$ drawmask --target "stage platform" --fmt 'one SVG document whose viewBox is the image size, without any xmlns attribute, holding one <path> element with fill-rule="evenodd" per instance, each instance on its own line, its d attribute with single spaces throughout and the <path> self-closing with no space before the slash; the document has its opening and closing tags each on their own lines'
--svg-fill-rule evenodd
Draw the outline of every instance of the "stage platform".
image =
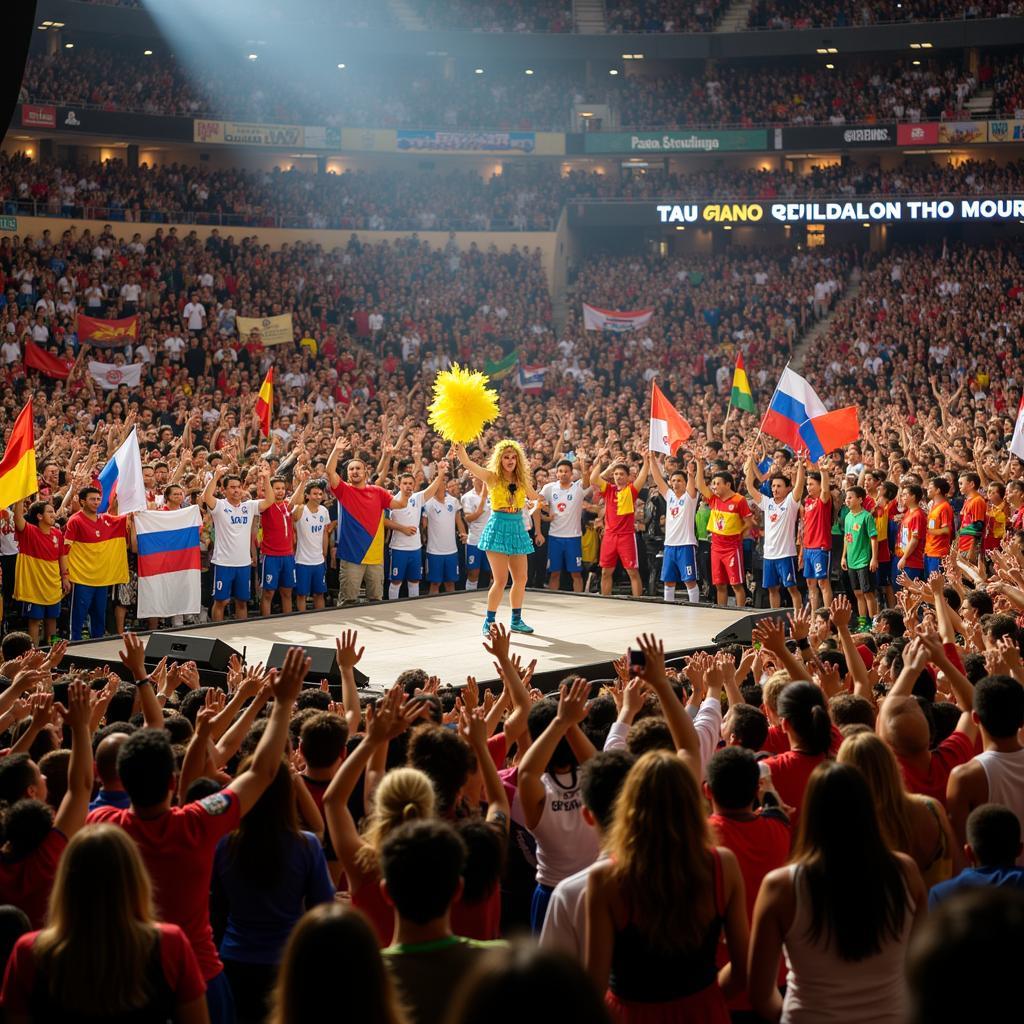
<svg viewBox="0 0 1024 1024">
<path fill-rule="evenodd" d="M 333 649 L 336 637 L 345 629 L 356 629 L 365 652 L 358 668 L 367 675 L 371 689 L 387 687 L 404 669 L 421 667 L 445 682 L 460 685 L 472 674 L 482 683 L 497 680 L 491 659 L 482 648 L 481 624 L 486 610 L 486 593 L 477 591 L 456 593 L 236 622 L 232 620 L 170 631 L 177 637 L 200 636 L 220 639 L 252 663 L 266 661 L 275 642 Z M 675 655 L 710 646 L 715 635 L 753 611 L 681 604 L 670 606 L 661 601 L 530 590 L 524 606 L 524 617 L 535 630 L 532 635 L 513 634 L 512 647 L 526 661 L 537 657 L 537 684 L 546 690 L 571 671 L 594 679 L 613 675 L 610 662 L 623 654 L 641 632 L 651 632 L 663 640 L 668 654 Z M 84 666 L 106 663 L 119 668 L 119 638 L 73 643 L 64 661 Z M 498 617 L 508 625 L 509 612 L 505 604 Z"/>
</svg>

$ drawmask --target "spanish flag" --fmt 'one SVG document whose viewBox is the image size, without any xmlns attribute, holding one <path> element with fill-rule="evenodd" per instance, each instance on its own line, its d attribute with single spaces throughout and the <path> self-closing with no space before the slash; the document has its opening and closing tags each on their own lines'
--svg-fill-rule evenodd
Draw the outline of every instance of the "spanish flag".
<svg viewBox="0 0 1024 1024">
<path fill-rule="evenodd" d="M 34 432 L 32 403 L 30 399 L 16 419 L 3 456 L 0 460 L 0 508 L 6 508 L 35 493 L 38 489 L 38 484 L 34 446 Z"/>
<path fill-rule="evenodd" d="M 269 437 L 271 426 L 271 421 L 273 409 L 273 380 L 274 368 L 270 367 L 262 384 L 255 405 L 255 414 L 259 422 L 261 431 L 264 437 Z"/>
<path fill-rule="evenodd" d="M 731 393 L 730 404 L 738 409 L 753 413 L 755 409 L 752 393 L 743 363 L 742 353 L 738 352 L 735 366 Z"/>
</svg>

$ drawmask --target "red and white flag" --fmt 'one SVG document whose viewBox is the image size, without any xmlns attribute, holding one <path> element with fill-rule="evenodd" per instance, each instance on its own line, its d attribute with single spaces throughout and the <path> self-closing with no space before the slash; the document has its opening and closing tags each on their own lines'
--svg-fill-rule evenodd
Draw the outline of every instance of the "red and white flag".
<svg viewBox="0 0 1024 1024">
<path fill-rule="evenodd" d="M 583 309 L 584 325 L 586 330 L 597 330 L 617 332 L 626 332 L 635 330 L 647 325 L 653 316 L 653 307 L 631 311 L 618 311 L 602 309 L 583 302 Z"/>
<path fill-rule="evenodd" d="M 89 373 L 97 384 L 104 390 L 115 390 L 122 384 L 132 387 L 138 387 L 141 383 L 143 364 L 126 364 L 120 365 L 89 361 L 88 366 Z"/>
<path fill-rule="evenodd" d="M 692 427 L 667 399 L 656 384 L 652 381 L 649 446 L 651 450 L 672 455 L 680 444 L 688 440 L 692 433 Z"/>
<path fill-rule="evenodd" d="M 1014 430 L 1010 444 L 1010 451 L 1019 458 L 1024 460 L 1024 396 L 1023 396 L 1019 407 L 1015 424 Z"/>
</svg>

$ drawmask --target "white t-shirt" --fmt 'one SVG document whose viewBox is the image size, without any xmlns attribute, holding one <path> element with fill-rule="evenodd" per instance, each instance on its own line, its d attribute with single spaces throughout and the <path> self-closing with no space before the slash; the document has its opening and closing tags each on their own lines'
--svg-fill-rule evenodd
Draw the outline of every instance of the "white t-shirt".
<svg viewBox="0 0 1024 1024">
<path fill-rule="evenodd" d="M 799 514 L 799 506 L 790 493 L 782 502 L 778 504 L 771 496 L 757 495 L 753 503 L 763 511 L 765 528 L 764 549 L 764 559 L 776 559 L 796 556 L 796 527 Z"/>
<path fill-rule="evenodd" d="M 0 509 L 0 556 L 18 555 L 19 551 L 14 521 L 14 516 L 10 509 Z"/>
<path fill-rule="evenodd" d="M 330 517 L 325 507 L 320 504 L 316 512 L 310 512 L 307 506 L 303 505 L 301 516 L 295 521 L 296 537 L 296 564 L 307 565 L 320 565 L 324 563 L 323 544 L 324 531 L 329 529 Z"/>
<path fill-rule="evenodd" d="M 9 365 L 20 360 L 21 356 L 21 346 L 17 341 L 11 340 L 6 340 L 0 348 L 0 351 L 5 365 Z"/>
<path fill-rule="evenodd" d="M 390 531 L 390 542 L 393 550 L 414 551 L 421 549 L 421 542 L 419 528 L 420 519 L 423 512 L 425 489 L 411 495 L 405 508 L 392 508 L 389 513 L 390 520 L 394 523 L 405 526 L 413 526 L 417 528 L 416 533 L 407 535 L 397 530 Z"/>
<path fill-rule="evenodd" d="M 582 964 L 585 957 L 585 900 L 589 874 L 598 864 L 607 863 L 607 857 L 601 857 L 597 861 L 558 883 L 551 895 L 539 940 L 540 947 L 566 953 Z"/>
<path fill-rule="evenodd" d="M 473 521 L 467 523 L 468 531 L 468 538 L 467 543 L 472 546 L 478 546 L 485 526 L 490 517 L 491 511 L 489 496 L 485 493 L 478 493 L 474 490 L 470 490 L 461 499 L 462 508 L 464 516 L 474 514 L 483 502 L 485 510 Z"/>
<path fill-rule="evenodd" d="M 232 505 L 224 498 L 218 500 L 211 513 L 214 530 L 214 545 L 211 564 L 229 567 L 247 566 L 251 564 L 251 534 L 260 503 L 257 499 L 244 500 L 237 506 Z"/>
<path fill-rule="evenodd" d="M 186 319 L 189 330 L 197 330 L 203 328 L 206 314 L 205 307 L 200 303 L 194 303 L 190 302 L 183 308 L 183 317 Z"/>
<path fill-rule="evenodd" d="M 425 504 L 423 514 L 427 527 L 427 554 L 448 555 L 457 553 L 456 530 L 456 517 L 461 507 L 460 501 L 446 494 L 442 500 L 432 499 Z"/>
<path fill-rule="evenodd" d="M 691 497 L 685 489 L 681 497 L 677 497 L 669 487 L 662 494 L 666 502 L 665 546 L 697 545 L 695 530 L 695 515 L 698 502 L 696 496 Z"/>
<path fill-rule="evenodd" d="M 549 536 L 561 538 L 578 538 L 582 536 L 582 516 L 584 509 L 585 495 L 589 489 L 585 489 L 580 481 L 573 481 L 565 490 L 557 480 L 545 485 L 540 492 L 543 498 L 549 504 L 548 513 L 551 517 Z"/>
</svg>

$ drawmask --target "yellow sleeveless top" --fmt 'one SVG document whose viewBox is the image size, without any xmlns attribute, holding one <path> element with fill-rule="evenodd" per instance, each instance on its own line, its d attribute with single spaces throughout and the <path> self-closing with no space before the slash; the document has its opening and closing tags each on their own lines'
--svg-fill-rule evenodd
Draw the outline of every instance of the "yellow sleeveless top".
<svg viewBox="0 0 1024 1024">
<path fill-rule="evenodd" d="M 527 496 L 524 488 L 517 485 L 515 491 L 510 493 L 508 485 L 502 480 L 497 480 L 488 486 L 488 491 L 492 509 L 497 510 L 513 509 L 519 511 L 523 509 Z"/>
</svg>

